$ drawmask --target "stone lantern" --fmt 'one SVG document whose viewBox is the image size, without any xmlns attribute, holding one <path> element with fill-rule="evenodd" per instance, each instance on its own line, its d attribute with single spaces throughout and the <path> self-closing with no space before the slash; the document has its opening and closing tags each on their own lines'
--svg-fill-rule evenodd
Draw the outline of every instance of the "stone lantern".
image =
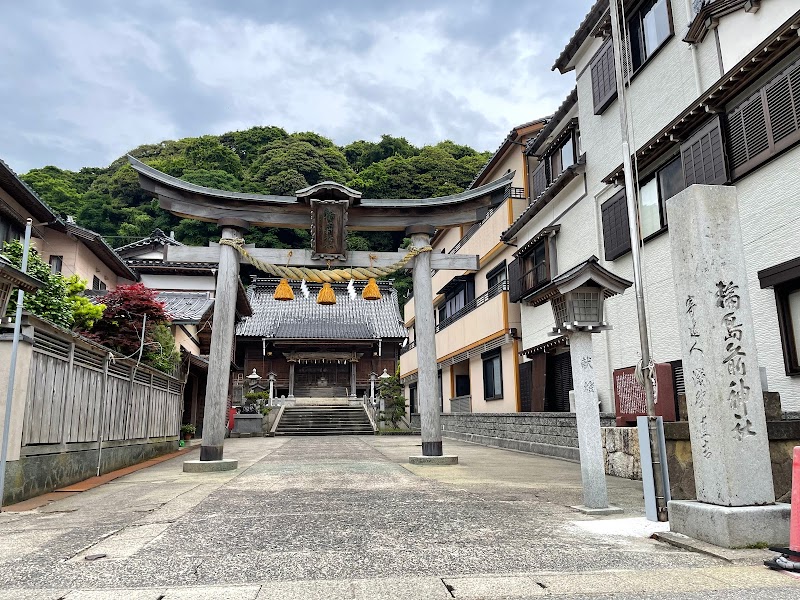
<svg viewBox="0 0 800 600">
<path fill-rule="evenodd" d="M 246 376 L 248 380 L 250 388 L 254 388 L 259 382 L 263 378 L 259 375 L 258 375 L 255 367 L 250 375 Z"/>
<path fill-rule="evenodd" d="M 586 513 L 605 514 L 622 511 L 609 505 L 607 493 L 600 426 L 600 419 L 594 367 L 591 335 L 612 328 L 604 320 L 604 299 L 619 294 L 633 284 L 599 265 L 597 257 L 593 256 L 584 262 L 554 278 L 549 285 L 555 326 L 551 335 L 566 335 L 569 341 L 578 433 L 584 504 L 576 509 Z"/>
</svg>

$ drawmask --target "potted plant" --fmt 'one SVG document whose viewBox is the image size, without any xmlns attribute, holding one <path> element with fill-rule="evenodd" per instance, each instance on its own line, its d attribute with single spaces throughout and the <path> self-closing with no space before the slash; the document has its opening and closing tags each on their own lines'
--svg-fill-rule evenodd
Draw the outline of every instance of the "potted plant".
<svg viewBox="0 0 800 600">
<path fill-rule="evenodd" d="M 184 440 L 188 440 L 192 439 L 193 435 L 195 434 L 196 430 L 195 426 L 192 424 L 182 424 L 180 431 Z"/>
</svg>

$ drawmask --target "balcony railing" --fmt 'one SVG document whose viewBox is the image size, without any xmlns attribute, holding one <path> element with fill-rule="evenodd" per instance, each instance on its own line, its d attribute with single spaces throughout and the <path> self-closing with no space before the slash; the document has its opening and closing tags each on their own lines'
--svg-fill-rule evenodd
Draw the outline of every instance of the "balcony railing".
<svg viewBox="0 0 800 600">
<path fill-rule="evenodd" d="M 402 355 L 408 352 L 416 347 L 416 340 L 414 340 L 406 345 L 406 346 L 401 348 L 400 351 L 400 355 Z"/>
<path fill-rule="evenodd" d="M 440 322 L 436 327 L 437 333 L 462 318 L 502 292 L 509 290 L 508 281 L 502 281 L 491 288 L 473 300 L 467 303 L 460 309 Z"/>
<path fill-rule="evenodd" d="M 463 396 L 455 397 L 449 399 L 450 403 L 450 413 L 468 413 L 472 412 L 471 407 L 471 395 L 467 395 Z"/>
<path fill-rule="evenodd" d="M 524 199 L 528 198 L 527 197 L 524 188 L 516 187 L 510 187 L 510 185 L 507 189 L 508 191 L 505 198 Z"/>
</svg>

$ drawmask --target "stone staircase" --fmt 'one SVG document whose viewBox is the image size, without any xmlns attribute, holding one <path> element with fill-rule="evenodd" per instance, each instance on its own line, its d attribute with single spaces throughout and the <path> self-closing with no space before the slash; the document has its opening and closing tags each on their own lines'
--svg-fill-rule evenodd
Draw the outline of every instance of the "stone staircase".
<svg viewBox="0 0 800 600">
<path fill-rule="evenodd" d="M 363 406 L 353 406 L 337 404 L 324 405 L 315 403 L 307 405 L 285 406 L 281 417 L 275 430 L 275 435 L 312 436 L 345 435 L 374 435 L 374 430 Z"/>
</svg>

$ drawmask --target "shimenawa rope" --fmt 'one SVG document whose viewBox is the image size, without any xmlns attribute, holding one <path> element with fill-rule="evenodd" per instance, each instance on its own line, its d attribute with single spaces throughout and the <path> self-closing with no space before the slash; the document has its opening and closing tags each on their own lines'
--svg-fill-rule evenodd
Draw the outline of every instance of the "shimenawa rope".
<svg viewBox="0 0 800 600">
<path fill-rule="evenodd" d="M 246 261 L 257 269 L 276 277 L 322 283 L 355 280 L 366 280 L 385 276 L 401 269 L 412 259 L 423 252 L 431 252 L 433 247 L 429 246 L 418 248 L 412 247 L 402 259 L 386 267 L 353 267 L 323 270 L 304 267 L 279 266 L 261 260 L 252 256 L 244 246 L 245 241 L 241 238 L 226 239 L 220 239 L 219 244 L 229 246 L 237 250 Z"/>
</svg>

